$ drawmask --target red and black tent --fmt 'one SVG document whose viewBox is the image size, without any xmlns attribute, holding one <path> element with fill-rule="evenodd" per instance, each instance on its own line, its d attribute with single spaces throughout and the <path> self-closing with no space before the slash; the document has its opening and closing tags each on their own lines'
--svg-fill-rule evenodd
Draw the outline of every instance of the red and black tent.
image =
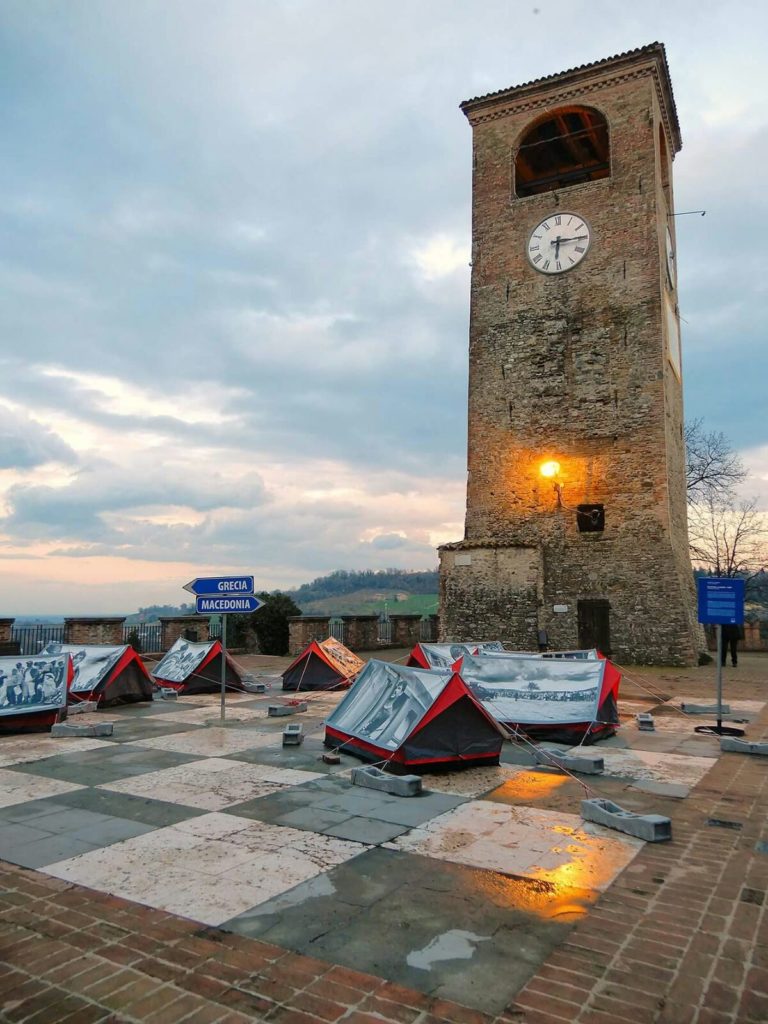
<svg viewBox="0 0 768 1024">
<path fill-rule="evenodd" d="M 521 732 L 534 739 L 573 744 L 588 743 L 613 734 L 619 722 L 618 695 L 621 673 L 614 664 L 601 656 L 594 658 L 552 658 L 494 654 L 465 655 L 456 667 L 467 685 L 489 714 L 509 730 Z"/>
<path fill-rule="evenodd" d="M 223 649 L 220 641 L 195 642 L 179 638 L 156 666 L 153 676 L 159 685 L 176 690 L 179 694 L 184 695 L 219 692 L 221 688 Z M 224 664 L 225 688 L 243 692 L 244 690 L 241 673 L 228 654 Z"/>
<path fill-rule="evenodd" d="M 283 683 L 282 689 L 288 691 L 337 690 L 349 687 L 366 663 L 332 636 L 322 642 L 312 641 L 282 674 Z"/>
<path fill-rule="evenodd" d="M 444 670 L 450 668 L 465 654 L 479 654 L 487 652 L 495 652 L 504 653 L 504 648 L 501 641 L 488 641 L 484 642 L 436 643 L 417 643 L 410 652 L 406 665 L 410 667 L 420 667 L 426 669 L 439 669 Z"/>
<path fill-rule="evenodd" d="M 457 673 L 421 670 L 371 659 L 367 664 L 348 693 L 327 720 L 324 743 L 327 747 L 340 748 L 364 760 L 374 762 L 386 761 L 389 765 L 414 772 L 451 768 L 498 764 L 503 738 L 502 731 Z"/>
<path fill-rule="evenodd" d="M 74 673 L 69 693 L 69 704 L 87 700 L 98 702 L 99 706 L 147 701 L 152 701 L 153 686 L 152 680 L 141 658 L 130 645 L 84 645 L 52 643 L 45 649 L 45 653 L 71 655 Z"/>
</svg>

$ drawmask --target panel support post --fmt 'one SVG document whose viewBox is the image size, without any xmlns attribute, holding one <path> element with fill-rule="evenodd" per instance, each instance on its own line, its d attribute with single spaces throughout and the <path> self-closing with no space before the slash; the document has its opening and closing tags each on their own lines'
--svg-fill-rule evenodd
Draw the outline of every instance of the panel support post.
<svg viewBox="0 0 768 1024">
<path fill-rule="evenodd" d="M 221 675 L 221 707 L 220 714 L 221 724 L 225 725 L 225 700 L 226 678 L 227 639 L 227 614 L 221 614 L 222 629 L 221 638 L 222 652 Z"/>
<path fill-rule="evenodd" d="M 717 648 L 717 667 L 716 671 L 717 693 L 717 730 L 719 735 L 722 735 L 722 683 L 723 651 L 723 645 L 722 624 L 718 623 L 716 626 Z"/>
</svg>

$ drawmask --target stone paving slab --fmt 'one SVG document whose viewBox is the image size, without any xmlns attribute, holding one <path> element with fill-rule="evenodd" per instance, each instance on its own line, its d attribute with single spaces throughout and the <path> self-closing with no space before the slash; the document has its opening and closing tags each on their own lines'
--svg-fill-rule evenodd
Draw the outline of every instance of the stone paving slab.
<svg viewBox="0 0 768 1024">
<path fill-rule="evenodd" d="M 348 775 L 344 773 L 331 777 L 326 777 L 227 807 L 229 813 L 276 824 L 309 829 L 317 833 L 351 839 L 371 845 L 385 842 L 463 802 L 463 798 L 448 794 L 431 792 L 407 799 L 351 786 Z"/>
<path fill-rule="evenodd" d="M 46 759 L 65 753 L 82 752 L 103 747 L 103 740 L 86 738 L 66 738 L 52 739 L 49 735 L 32 734 L 23 736 L 0 736 L 0 768 Z"/>
<path fill-rule="evenodd" d="M 393 841 L 392 848 L 478 868 L 540 880 L 556 885 L 570 884 L 582 889 L 604 891 L 632 860 L 644 844 L 639 840 L 583 821 L 580 816 L 530 807 L 516 807 L 489 801 L 472 801 L 458 807 Z"/>
<path fill-rule="evenodd" d="M 539 962 L 567 936 L 574 924 L 597 897 L 593 892 L 559 888 L 547 883 L 476 871 L 462 866 L 378 848 L 368 852 L 222 925 L 226 929 L 281 945 L 359 970 L 383 975 L 400 985 L 414 988 L 430 996 L 461 1001 L 489 1013 L 501 1013 L 524 982 L 534 974 Z"/>
<path fill-rule="evenodd" d="M 213 926 L 362 852 L 365 846 L 308 832 L 272 826 L 230 815 L 212 813 L 164 828 L 152 830 L 107 847 L 47 865 L 46 872 L 61 879 L 86 884 Z"/>
<path fill-rule="evenodd" d="M 188 764 L 197 760 L 199 756 L 188 753 L 184 754 L 162 750 L 158 751 L 148 751 L 136 745 L 117 745 L 105 742 L 99 748 L 79 753 L 64 753 L 41 760 L 10 766 L 6 771 L 17 773 L 26 778 L 39 776 L 53 780 L 85 786 L 92 786 L 165 770 Z"/>
<path fill-rule="evenodd" d="M 56 797 L 56 803 L 60 806 L 113 814 L 122 818 L 158 827 L 174 824 L 204 814 L 206 810 L 163 800 L 116 792 L 111 790 L 95 788 L 85 788 Z"/>
</svg>

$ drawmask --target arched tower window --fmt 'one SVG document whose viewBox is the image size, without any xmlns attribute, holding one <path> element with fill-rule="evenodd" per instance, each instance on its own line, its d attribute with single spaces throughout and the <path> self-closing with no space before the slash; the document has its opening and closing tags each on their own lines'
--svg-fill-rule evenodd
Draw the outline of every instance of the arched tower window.
<svg viewBox="0 0 768 1024">
<path fill-rule="evenodd" d="M 532 126 L 522 138 L 515 160 L 515 193 L 520 198 L 607 177 L 610 173 L 610 151 L 608 125 L 603 115 L 593 108 L 569 106 L 550 112 Z"/>
</svg>

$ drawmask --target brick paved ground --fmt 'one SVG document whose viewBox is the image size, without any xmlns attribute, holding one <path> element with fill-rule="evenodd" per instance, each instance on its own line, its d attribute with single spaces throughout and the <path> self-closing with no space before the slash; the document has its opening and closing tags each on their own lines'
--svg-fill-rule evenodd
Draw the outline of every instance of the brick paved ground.
<svg viewBox="0 0 768 1024">
<path fill-rule="evenodd" d="M 563 1024 L 646 1024 L 764 1024 L 768 1019 L 768 760 L 731 754 L 723 756 L 675 813 L 673 842 L 646 846 L 589 914 L 542 966 L 502 1015 L 493 1017 L 417 993 L 377 978 L 82 888 L 39 873 L 0 863 L 0 1021 L 42 1024 L 139 1021 L 156 1024 L 270 1021 L 292 1024 L 341 1020 L 355 1024 Z M 732 698 L 763 697 L 764 660 L 757 659 L 729 684 Z M 667 690 L 678 684 L 684 694 L 708 696 L 708 675 L 679 673 L 665 677 Z M 750 740 L 768 736 L 768 709 L 750 730 Z M 740 828 L 710 826 L 711 818 L 739 824 Z"/>
</svg>

